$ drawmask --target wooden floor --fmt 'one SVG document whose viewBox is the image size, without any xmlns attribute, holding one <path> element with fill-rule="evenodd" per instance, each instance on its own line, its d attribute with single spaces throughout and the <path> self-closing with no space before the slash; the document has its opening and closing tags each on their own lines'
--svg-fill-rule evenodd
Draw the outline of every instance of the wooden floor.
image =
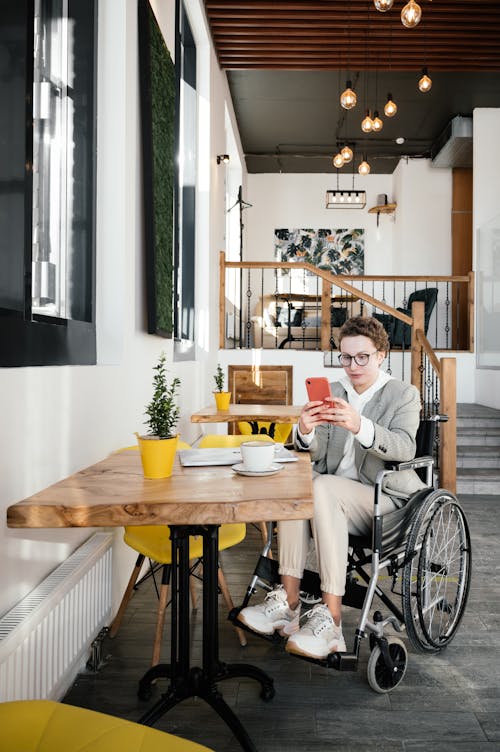
<svg viewBox="0 0 500 752">
<path fill-rule="evenodd" d="M 472 540 L 473 576 L 468 606 L 461 628 L 451 645 L 439 655 L 427 656 L 410 651 L 407 673 L 401 685 L 392 694 L 380 695 L 371 690 L 366 679 L 368 640 L 363 643 L 359 670 L 353 674 L 324 669 L 288 655 L 283 648 L 248 634 L 248 647 L 241 648 L 220 600 L 220 640 L 222 660 L 253 663 L 265 669 L 275 680 L 276 696 L 267 704 L 260 699 L 258 685 L 250 680 L 229 680 L 219 685 L 226 701 L 234 708 L 260 752 L 452 752 L 500 752 L 500 503 L 497 496 L 461 496 L 470 525 Z M 148 703 L 137 700 L 137 682 L 149 665 L 157 599 L 149 581 L 135 593 L 118 637 L 104 642 L 104 662 L 97 673 L 81 673 L 64 700 L 71 704 L 91 708 L 137 721 L 162 690 L 159 686 Z M 204 744 L 218 752 L 237 752 L 240 747 L 224 723 L 201 699 L 190 699 L 173 708 L 155 726 Z M 250 526 L 245 542 L 223 554 L 224 571 L 236 603 L 240 602 L 256 559 L 260 537 Z M 349 650 L 359 612 L 345 609 L 344 630 Z M 199 657 L 201 613 L 194 612 L 192 622 L 193 658 Z M 168 645 L 166 641 L 163 659 L 168 660 Z"/>
</svg>

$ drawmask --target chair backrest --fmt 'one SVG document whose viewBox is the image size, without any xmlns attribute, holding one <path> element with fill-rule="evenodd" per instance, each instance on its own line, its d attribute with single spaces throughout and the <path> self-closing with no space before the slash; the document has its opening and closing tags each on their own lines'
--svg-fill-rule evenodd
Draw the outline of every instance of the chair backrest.
<svg viewBox="0 0 500 752">
<path fill-rule="evenodd" d="M 424 302 L 424 331 L 427 333 L 429 323 L 432 312 L 436 304 L 438 293 L 438 288 L 425 288 L 423 289 L 417 290 L 410 294 L 408 301 L 408 308 L 411 313 L 412 303 L 415 302 Z"/>
<path fill-rule="evenodd" d="M 238 423 L 238 429 L 240 433 L 255 438 L 256 435 L 267 435 L 279 443 L 284 443 L 288 440 L 294 424 L 288 423 L 280 423 L 265 421 L 242 421 Z"/>
<path fill-rule="evenodd" d="M 242 443 L 249 440 L 249 435 L 233 435 L 211 434 L 205 434 L 200 440 L 198 446 L 201 448 L 237 447 Z M 252 440 L 258 440 L 270 442 L 274 440 L 269 436 L 265 434 L 257 434 L 251 436 Z"/>
</svg>

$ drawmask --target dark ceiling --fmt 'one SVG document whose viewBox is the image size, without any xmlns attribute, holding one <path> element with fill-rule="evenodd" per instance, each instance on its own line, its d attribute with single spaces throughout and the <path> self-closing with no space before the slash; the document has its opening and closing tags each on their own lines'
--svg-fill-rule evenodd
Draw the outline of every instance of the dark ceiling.
<svg viewBox="0 0 500 752">
<path fill-rule="evenodd" d="M 456 115 L 471 116 L 475 107 L 500 107 L 500 0 L 419 0 L 423 12 L 420 24 L 411 30 L 401 24 L 400 14 L 406 0 L 396 0 L 390 12 L 379 13 L 371 0 L 205 0 L 206 12 L 220 66 L 227 74 L 248 171 L 252 173 L 278 172 L 313 173 L 336 172 L 330 159 L 346 141 L 354 148 L 356 167 L 365 153 L 374 173 L 392 173 L 401 157 L 428 157 L 434 154 L 440 135 Z M 380 133 L 363 134 L 359 126 L 367 108 L 379 111 L 384 124 Z M 349 78 L 358 100 L 355 108 L 346 111 L 339 105 L 339 96 Z M 421 93 L 416 85 L 425 65 L 433 82 L 430 92 Z M 398 106 L 398 113 L 390 120 L 382 112 L 389 91 Z M 343 167 L 340 172 L 353 172 L 352 163 Z M 405 143 L 397 144 L 395 138 L 403 138 Z"/>
</svg>

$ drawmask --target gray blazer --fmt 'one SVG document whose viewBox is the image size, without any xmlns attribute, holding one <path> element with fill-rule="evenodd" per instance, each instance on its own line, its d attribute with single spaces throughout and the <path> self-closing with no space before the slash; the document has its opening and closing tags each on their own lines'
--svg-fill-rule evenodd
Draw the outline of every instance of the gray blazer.
<svg viewBox="0 0 500 752">
<path fill-rule="evenodd" d="M 373 421 L 375 431 L 373 446 L 364 448 L 358 441 L 354 440 L 355 461 L 360 481 L 365 484 L 374 485 L 377 474 L 384 466 L 386 460 L 403 461 L 412 459 L 415 455 L 416 447 L 415 438 L 420 418 L 420 398 L 417 388 L 392 378 L 372 398 L 363 409 L 363 415 Z M 327 423 L 316 428 L 315 435 L 309 449 L 314 465 L 314 470 L 322 474 L 335 474 L 344 453 L 344 448 L 348 430 Z M 397 493 L 409 494 L 426 486 L 412 469 L 391 474 L 386 480 L 384 491 L 391 496 L 391 489 Z M 333 396 L 338 396 L 348 401 L 347 393 L 340 382 L 332 382 L 331 387 Z M 305 449 L 297 439 L 296 449 Z"/>
</svg>

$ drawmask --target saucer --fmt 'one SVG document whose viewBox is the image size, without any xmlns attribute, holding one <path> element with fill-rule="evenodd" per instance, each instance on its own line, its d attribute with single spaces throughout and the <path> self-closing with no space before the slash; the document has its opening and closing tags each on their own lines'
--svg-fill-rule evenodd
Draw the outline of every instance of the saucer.
<svg viewBox="0 0 500 752">
<path fill-rule="evenodd" d="M 284 466 L 283 464 L 273 463 L 268 470 L 262 471 L 253 471 L 245 470 L 243 463 L 238 463 L 232 466 L 232 470 L 237 473 L 246 476 L 252 476 L 256 477 L 272 475 L 282 470 Z"/>
</svg>

